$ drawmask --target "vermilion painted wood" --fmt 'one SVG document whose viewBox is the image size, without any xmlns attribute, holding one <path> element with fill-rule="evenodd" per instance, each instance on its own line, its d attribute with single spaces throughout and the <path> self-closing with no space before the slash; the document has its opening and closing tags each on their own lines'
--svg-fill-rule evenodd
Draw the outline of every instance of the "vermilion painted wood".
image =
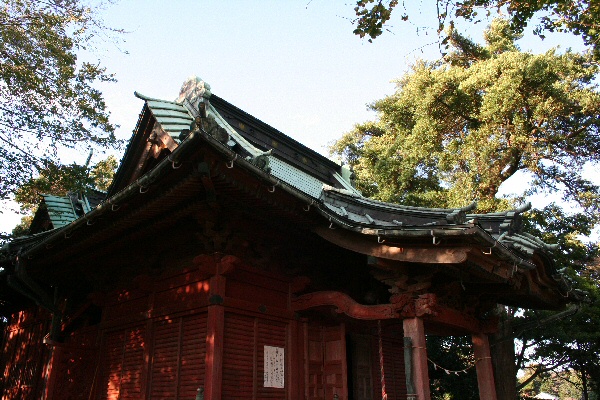
<svg viewBox="0 0 600 400">
<path fill-rule="evenodd" d="M 493 369 L 491 358 L 489 340 L 487 335 L 482 333 L 472 335 L 472 339 L 474 351 L 474 355 L 476 362 L 476 368 L 480 400 L 497 400 Z"/>
<path fill-rule="evenodd" d="M 223 354 L 224 324 L 225 313 L 223 305 L 218 304 L 213 304 L 208 307 L 206 344 L 205 385 L 205 400 L 220 400 L 222 391 L 222 376 Z M 209 284 L 209 292 L 210 296 L 223 296 L 225 289 L 225 277 L 218 275 L 210 277 Z"/>
<path fill-rule="evenodd" d="M 418 400 L 431 400 L 427 360 L 426 340 L 425 335 L 423 321 L 421 318 L 416 317 L 414 318 L 408 318 L 403 320 L 404 336 L 411 337 L 413 345 L 412 359 L 413 371 L 413 379 Z"/>
<path fill-rule="evenodd" d="M 205 371 L 205 400 L 221 400 L 222 384 L 223 344 L 224 320 L 224 307 L 220 305 L 210 305 L 208 311 L 206 345 Z"/>
</svg>

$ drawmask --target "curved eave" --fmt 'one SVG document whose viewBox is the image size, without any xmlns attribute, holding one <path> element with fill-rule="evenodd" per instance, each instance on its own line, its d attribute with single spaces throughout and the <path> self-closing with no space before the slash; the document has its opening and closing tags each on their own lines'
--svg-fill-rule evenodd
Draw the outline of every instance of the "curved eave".
<svg viewBox="0 0 600 400">
<path fill-rule="evenodd" d="M 404 243 L 412 241 L 416 241 L 419 248 L 440 253 L 453 251 L 452 247 L 459 243 L 482 249 L 482 252 L 493 259 L 504 261 L 508 265 L 519 266 L 524 274 L 536 270 L 536 265 L 508 247 L 498 239 L 474 222 L 455 224 L 448 223 L 448 214 L 465 213 L 466 209 L 450 210 L 414 208 L 391 205 L 353 196 L 364 207 L 367 214 L 370 208 L 376 207 L 380 212 L 410 212 L 424 218 L 435 218 L 435 224 L 431 225 L 412 226 L 408 225 L 402 226 L 383 225 L 373 218 L 365 218 L 364 222 L 354 220 L 335 211 L 321 198 L 317 198 L 306 193 L 282 179 L 278 178 L 238 155 L 233 149 L 202 130 L 197 130 L 190 133 L 175 150 L 142 176 L 113 195 L 84 216 L 59 229 L 52 231 L 24 251 L 26 257 L 41 253 L 47 248 L 61 242 L 75 231 L 93 223 L 94 219 L 129 201 L 139 194 L 141 189 L 152 185 L 175 164 L 182 162 L 191 153 L 198 150 L 201 143 L 205 143 L 220 154 L 229 167 L 241 168 L 249 172 L 254 178 L 275 189 L 284 191 L 304 203 L 306 211 L 316 211 L 323 219 L 322 227 L 327 230 L 327 223 L 332 228 L 356 234 L 371 246 L 376 246 L 383 241 Z M 555 291 L 560 292 L 562 288 L 561 283 L 557 281 Z M 454 262 L 464 262 L 457 254 Z M 535 244 L 535 240 L 528 242 Z"/>
</svg>

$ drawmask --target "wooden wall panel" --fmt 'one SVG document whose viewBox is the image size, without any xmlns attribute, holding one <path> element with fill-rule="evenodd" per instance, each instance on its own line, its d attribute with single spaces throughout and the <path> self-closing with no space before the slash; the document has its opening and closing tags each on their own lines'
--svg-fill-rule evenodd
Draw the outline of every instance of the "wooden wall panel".
<svg viewBox="0 0 600 400">
<path fill-rule="evenodd" d="M 154 325 L 154 338 L 152 364 L 151 369 L 150 398 L 163 399 L 167 398 L 172 399 L 176 398 L 178 366 L 179 353 L 180 349 L 180 339 L 181 319 L 161 321 Z"/>
<path fill-rule="evenodd" d="M 144 363 L 144 351 L 146 336 L 144 325 L 105 333 L 100 362 L 101 366 L 98 382 L 98 399 L 107 400 L 141 399 L 142 395 L 142 374 Z"/>
<path fill-rule="evenodd" d="M 284 389 L 279 388 L 264 387 L 264 346 L 272 346 L 286 349 L 287 328 L 287 324 L 282 322 L 259 319 L 257 321 L 256 347 L 257 359 L 257 373 L 256 378 L 257 382 L 257 399 L 280 399 L 285 397 L 287 393 L 287 388 L 289 388 L 289 381 Z M 286 357 L 290 356 L 288 351 L 286 351 Z"/>
<path fill-rule="evenodd" d="M 289 399 L 290 379 L 284 378 L 284 388 L 264 387 L 264 350 L 265 346 L 284 348 L 286 362 L 283 363 L 288 366 L 287 360 L 289 356 L 290 347 L 288 343 L 288 322 L 272 320 L 271 319 L 225 312 L 225 321 L 223 355 L 222 400 L 245 399 Z"/>
<path fill-rule="evenodd" d="M 206 346 L 206 313 L 200 313 L 167 320 L 158 321 L 154 323 L 154 340 L 152 348 L 153 353 L 150 371 L 150 399 L 166 399 L 179 400 L 194 399 L 198 388 L 204 385 L 204 377 Z"/>
<path fill-rule="evenodd" d="M 179 378 L 179 398 L 182 400 L 195 399 L 198 387 L 204 386 L 206 346 L 207 319 L 206 313 L 202 313 L 187 317 L 182 318 L 182 331 L 181 352 Z"/>
<path fill-rule="evenodd" d="M 388 396 L 388 400 L 405 400 L 407 397 L 404 363 L 403 343 L 402 338 L 393 338 L 385 335 L 382 339 L 382 344 L 384 359 L 384 371 L 386 390 Z M 372 340 L 373 368 L 373 378 L 375 394 L 381 396 L 381 367 L 379 359 L 378 339 L 375 335 Z"/>
<path fill-rule="evenodd" d="M 15 315 L 6 330 L 2 359 L 3 372 L 2 383 L 3 390 L 2 399 L 7 400 L 17 399 L 22 400 L 34 400 L 40 398 L 44 387 L 44 368 L 48 360 L 49 352 L 47 348 L 43 343 L 43 338 L 49 330 L 49 323 L 48 316 L 35 310 L 21 312 Z"/>
<path fill-rule="evenodd" d="M 223 358 L 222 389 L 222 400 L 239 399 L 255 399 L 254 387 L 255 366 L 255 318 L 226 312 L 225 316 L 224 335 Z"/>
</svg>

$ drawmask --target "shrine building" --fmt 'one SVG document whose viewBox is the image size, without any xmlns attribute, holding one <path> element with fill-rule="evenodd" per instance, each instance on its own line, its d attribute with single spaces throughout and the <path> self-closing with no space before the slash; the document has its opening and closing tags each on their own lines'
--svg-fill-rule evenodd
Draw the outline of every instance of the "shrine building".
<svg viewBox="0 0 600 400">
<path fill-rule="evenodd" d="M 72 194 L 64 197 L 44 196 L 27 236 L 15 239 L 0 249 L 0 313 L 7 318 L 2 339 L 0 399 L 109 400 L 125 399 L 218 400 L 248 399 L 365 400 L 377 399 L 430 400 L 430 388 L 426 337 L 432 335 L 470 335 L 481 400 L 496 400 L 488 335 L 498 330 L 498 304 L 538 309 L 560 309 L 578 296 L 553 266 L 553 246 L 521 231 L 523 208 L 502 213 L 475 214 L 475 203 L 454 209 L 419 208 L 370 200 L 354 188 L 350 169 L 331 161 L 212 93 L 208 84 L 197 78 L 186 80 L 176 101 L 159 100 L 135 93 L 142 109 L 134 132 L 108 193 Z"/>
</svg>

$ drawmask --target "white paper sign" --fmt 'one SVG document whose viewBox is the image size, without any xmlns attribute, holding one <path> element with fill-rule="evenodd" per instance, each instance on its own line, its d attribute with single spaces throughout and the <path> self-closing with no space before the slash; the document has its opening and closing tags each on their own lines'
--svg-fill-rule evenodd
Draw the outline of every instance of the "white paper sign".
<svg viewBox="0 0 600 400">
<path fill-rule="evenodd" d="M 280 388 L 284 388 L 284 379 L 285 373 L 284 369 L 285 361 L 285 355 L 284 348 L 278 347 L 268 346 L 264 345 L 264 387 Z"/>
</svg>

